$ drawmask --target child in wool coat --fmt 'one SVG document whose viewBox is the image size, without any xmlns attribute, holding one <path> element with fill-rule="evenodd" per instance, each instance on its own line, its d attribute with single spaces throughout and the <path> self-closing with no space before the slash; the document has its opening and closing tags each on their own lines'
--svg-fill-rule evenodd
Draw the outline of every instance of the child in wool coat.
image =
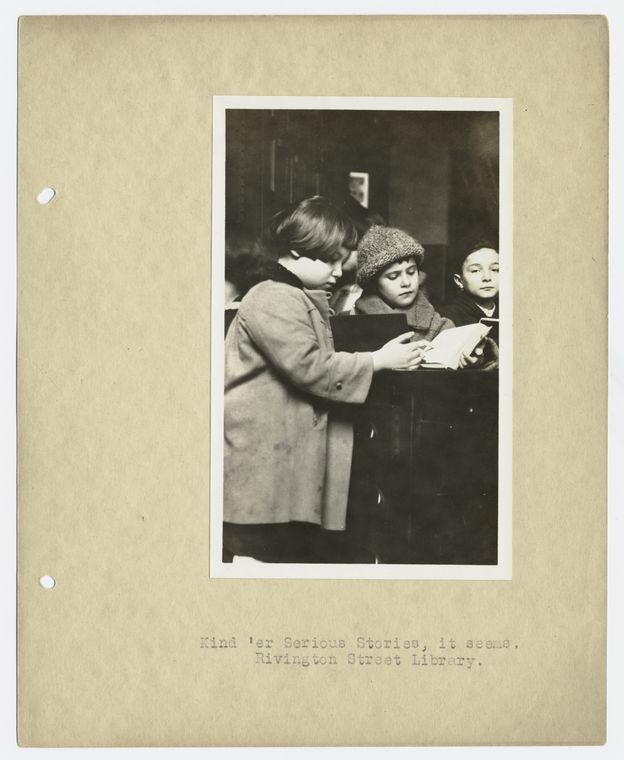
<svg viewBox="0 0 624 760">
<path fill-rule="evenodd" d="M 463 255 L 456 263 L 456 270 L 453 278 L 458 290 L 453 301 L 441 307 L 440 311 L 446 317 L 451 319 L 458 327 L 488 319 L 494 320 L 491 331 L 484 342 L 484 364 L 481 369 L 497 370 L 499 365 L 499 331 L 498 327 L 499 311 L 498 295 L 499 291 L 499 255 L 493 243 L 486 241 L 480 241 L 468 248 Z"/>
<path fill-rule="evenodd" d="M 419 269 L 424 259 L 424 249 L 421 244 L 405 232 L 397 228 L 372 226 L 359 243 L 357 258 L 357 282 L 364 291 L 352 309 L 351 314 L 382 314 L 401 313 L 405 314 L 409 328 L 414 331 L 414 339 L 422 346 L 443 331 L 457 326 L 451 320 L 440 315 L 419 288 Z M 476 366 L 482 361 L 483 347 L 479 345 L 470 355 L 464 354 L 460 360 L 460 368 Z"/>
<path fill-rule="evenodd" d="M 374 352 L 351 353 L 334 351 L 330 325 L 329 295 L 358 237 L 349 219 L 323 197 L 315 196 L 279 213 L 273 221 L 271 231 L 278 259 L 264 281 L 254 286 L 244 297 L 226 337 L 225 358 L 224 551 L 267 561 L 298 562 L 313 561 L 314 529 L 345 530 L 352 447 L 352 427 L 346 416 L 329 412 L 340 403 L 362 404 L 367 396 L 374 372 L 384 369 L 415 369 L 422 361 L 422 349 L 411 341 L 412 332 L 399 336 Z"/>
<path fill-rule="evenodd" d="M 453 279 L 458 290 L 454 299 L 440 309 L 441 313 L 459 326 L 478 322 L 484 318 L 499 319 L 498 295 L 499 291 L 499 255 L 493 244 L 483 241 L 469 247 L 458 261 Z"/>
<path fill-rule="evenodd" d="M 444 330 L 455 326 L 451 320 L 441 317 L 419 288 L 419 268 L 424 258 L 424 249 L 421 244 L 405 232 L 397 228 L 372 226 L 363 237 L 358 247 L 357 281 L 364 292 L 355 304 L 352 314 L 364 314 L 405 313 L 410 328 L 414 330 L 416 339 L 430 340 Z"/>
</svg>

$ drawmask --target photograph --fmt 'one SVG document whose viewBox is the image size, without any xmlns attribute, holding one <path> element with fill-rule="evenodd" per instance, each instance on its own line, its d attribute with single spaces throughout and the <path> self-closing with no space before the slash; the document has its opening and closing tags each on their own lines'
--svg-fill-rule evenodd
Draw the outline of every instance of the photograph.
<svg viewBox="0 0 624 760">
<path fill-rule="evenodd" d="M 510 501 L 506 470 L 510 421 L 503 379 L 511 361 L 510 244 L 510 104 L 502 100 L 302 98 L 214 98 L 212 310 L 213 314 L 211 574 L 219 577 L 405 577 L 502 577 L 509 572 Z"/>
<path fill-rule="evenodd" d="M 351 751 L 437 749 L 593 748 L 612 744 L 614 671 L 610 579 L 622 577 L 607 558 L 621 553 L 608 524 L 609 452 L 621 428 L 609 428 L 613 303 L 609 266 L 620 261 L 609 235 L 613 220 L 609 138 L 621 133 L 609 122 L 615 34 L 611 20 L 594 10 L 585 14 L 400 13 L 384 7 L 373 13 L 295 9 L 187 13 L 54 15 L 21 13 L 9 24 L 14 117 L 9 167 L 17 202 L 7 204 L 14 256 L 7 337 L 13 411 L 15 526 L 7 531 L 14 557 L 12 731 L 15 748 L 172 749 L 281 753 L 331 748 Z"/>
</svg>

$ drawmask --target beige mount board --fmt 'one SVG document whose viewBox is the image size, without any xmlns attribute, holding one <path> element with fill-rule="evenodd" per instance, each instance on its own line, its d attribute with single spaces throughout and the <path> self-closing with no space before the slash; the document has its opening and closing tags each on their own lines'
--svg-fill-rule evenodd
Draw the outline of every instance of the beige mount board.
<svg viewBox="0 0 624 760">
<path fill-rule="evenodd" d="M 608 28 L 603 17 L 23 17 L 19 27 L 18 504 L 18 730 L 23 746 L 596 744 L 605 740 L 606 374 Z M 513 100 L 513 577 L 509 581 L 358 580 L 230 580 L 209 578 L 210 409 L 211 121 L 214 95 L 269 95 L 509 98 Z M 339 667 L 257 664 L 256 653 L 270 639 L 276 652 L 289 650 L 286 639 L 309 642 L 298 654 L 317 655 L 325 642 L 345 642 Z M 358 639 L 391 642 L 388 655 L 401 654 L 403 664 L 348 664 L 346 653 L 362 654 Z M 460 664 L 415 663 L 424 655 L 463 658 Z M 47 205 L 36 201 L 46 185 L 57 193 Z M 48 591 L 38 580 L 48 574 L 57 584 Z M 578 345 L 584 345 L 584 362 L 572 361 Z M 213 636 L 237 646 L 212 647 Z"/>
</svg>

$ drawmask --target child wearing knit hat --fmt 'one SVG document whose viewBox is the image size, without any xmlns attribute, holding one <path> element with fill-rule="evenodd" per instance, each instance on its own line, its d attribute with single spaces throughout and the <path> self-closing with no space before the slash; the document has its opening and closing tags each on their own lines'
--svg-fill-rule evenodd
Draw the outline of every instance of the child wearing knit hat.
<svg viewBox="0 0 624 760">
<path fill-rule="evenodd" d="M 454 327 L 454 323 L 449 319 L 440 316 L 419 288 L 419 268 L 424 258 L 424 249 L 420 243 L 400 229 L 373 225 L 366 233 L 359 244 L 357 262 L 357 283 L 363 288 L 363 293 L 355 304 L 352 313 L 363 314 L 405 313 L 409 327 L 415 332 L 414 339 L 429 341 L 442 331 Z"/>
</svg>

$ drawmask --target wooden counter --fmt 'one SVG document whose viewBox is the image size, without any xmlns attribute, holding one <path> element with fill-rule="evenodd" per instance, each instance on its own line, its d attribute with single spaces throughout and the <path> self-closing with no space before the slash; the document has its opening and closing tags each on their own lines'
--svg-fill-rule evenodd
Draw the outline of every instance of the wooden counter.
<svg viewBox="0 0 624 760">
<path fill-rule="evenodd" d="M 498 421 L 498 373 L 473 370 L 421 370 L 411 372 L 384 372 L 375 377 L 367 402 L 354 411 L 355 436 L 347 536 L 349 561 L 415 564 L 495 564 L 497 559 Z"/>
</svg>

